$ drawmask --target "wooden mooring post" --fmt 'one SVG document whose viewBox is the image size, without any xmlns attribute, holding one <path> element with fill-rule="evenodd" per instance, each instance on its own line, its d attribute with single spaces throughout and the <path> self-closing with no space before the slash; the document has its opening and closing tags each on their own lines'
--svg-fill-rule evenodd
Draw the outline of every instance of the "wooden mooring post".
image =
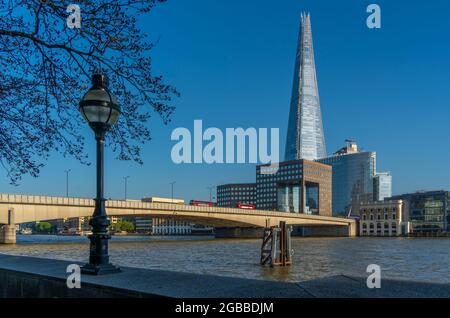
<svg viewBox="0 0 450 318">
<path fill-rule="evenodd" d="M 292 264 L 292 257 L 291 234 L 291 227 L 286 225 L 286 222 L 280 222 L 280 225 L 275 227 L 265 228 L 261 250 L 261 258 L 260 263 L 261 265 L 280 266 L 287 266 Z"/>
</svg>

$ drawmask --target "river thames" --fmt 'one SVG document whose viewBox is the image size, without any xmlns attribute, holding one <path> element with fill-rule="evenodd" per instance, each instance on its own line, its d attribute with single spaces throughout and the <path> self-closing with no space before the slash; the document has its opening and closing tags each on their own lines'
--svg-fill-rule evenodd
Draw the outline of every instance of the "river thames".
<svg viewBox="0 0 450 318">
<path fill-rule="evenodd" d="M 424 238 L 293 238 L 294 253 L 292 266 L 283 268 L 261 267 L 259 263 L 261 240 L 254 239 L 215 239 L 211 237 L 129 237 L 114 237 L 110 243 L 110 251 L 111 261 L 116 265 L 143 268 L 226 276 L 283 281 L 302 281 L 341 274 L 353 276 L 367 276 L 366 269 L 369 264 L 378 264 L 382 270 L 382 277 L 440 283 L 450 283 L 450 239 Z M 84 237 L 44 236 L 38 235 L 17 235 L 17 245 L 0 245 L 0 253 L 7 254 L 80 261 L 85 262 L 88 258 L 88 239 Z"/>
</svg>

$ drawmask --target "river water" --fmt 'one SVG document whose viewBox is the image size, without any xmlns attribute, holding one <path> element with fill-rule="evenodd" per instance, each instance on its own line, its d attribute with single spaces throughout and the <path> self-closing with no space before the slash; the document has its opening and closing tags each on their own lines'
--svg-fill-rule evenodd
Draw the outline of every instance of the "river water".
<svg viewBox="0 0 450 318">
<path fill-rule="evenodd" d="M 342 274 L 356 276 L 367 276 L 366 269 L 369 264 L 378 264 L 382 270 L 382 277 L 442 283 L 450 283 L 450 239 L 426 238 L 293 238 L 294 253 L 292 266 L 283 268 L 261 267 L 259 263 L 261 240 L 251 239 L 216 239 L 209 237 L 133 237 L 114 237 L 110 243 L 110 254 L 112 263 L 122 266 L 237 277 L 284 281 L 301 281 Z M 84 237 L 73 237 L 26 235 L 17 235 L 18 245 L 0 245 L 0 253 L 66 260 L 86 261 L 88 257 L 88 239 Z"/>
</svg>

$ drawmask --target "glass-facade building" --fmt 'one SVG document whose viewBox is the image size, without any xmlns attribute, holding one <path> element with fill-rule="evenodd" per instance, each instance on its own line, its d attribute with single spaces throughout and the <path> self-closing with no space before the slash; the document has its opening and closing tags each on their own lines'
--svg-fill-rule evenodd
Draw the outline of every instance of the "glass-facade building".
<svg viewBox="0 0 450 318">
<path fill-rule="evenodd" d="M 322 120 L 314 54 L 310 15 L 308 14 L 302 14 L 295 66 L 287 134 L 285 156 L 286 161 L 301 159 L 315 160 L 316 159 L 326 157 L 326 150 Z"/>
<path fill-rule="evenodd" d="M 382 201 L 386 198 L 392 196 L 392 177 L 389 172 L 377 172 L 373 179 L 373 200 L 376 201 Z"/>
<path fill-rule="evenodd" d="M 413 233 L 435 233 L 450 232 L 450 192 L 446 191 L 431 191 L 429 192 L 419 192 L 417 193 L 400 195 L 389 198 L 389 200 L 394 199 L 401 199 L 407 201 L 409 206 L 408 208 L 409 212 L 410 231 Z"/>
<path fill-rule="evenodd" d="M 319 162 L 332 166 L 332 177 L 333 215 L 344 214 L 348 214 L 351 208 L 360 201 L 366 201 L 366 197 L 373 198 L 373 178 L 376 172 L 376 152 L 356 152 L 352 153 L 336 154 L 330 157 L 317 160 Z"/>
</svg>

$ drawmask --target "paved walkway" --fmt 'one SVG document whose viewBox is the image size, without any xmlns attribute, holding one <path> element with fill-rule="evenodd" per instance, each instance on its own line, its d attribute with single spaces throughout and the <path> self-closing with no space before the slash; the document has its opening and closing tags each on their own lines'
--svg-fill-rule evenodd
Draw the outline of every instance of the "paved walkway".
<svg viewBox="0 0 450 318">
<path fill-rule="evenodd" d="M 66 284 L 67 275 L 66 269 L 69 264 L 80 263 L 0 254 L 0 297 L 159 297 L 192 298 L 272 298 L 361 297 L 367 298 L 384 297 L 450 297 L 450 285 L 389 280 L 382 280 L 381 289 L 367 289 L 365 278 L 337 276 L 297 283 L 290 283 L 225 277 L 133 268 L 123 268 L 123 273 L 103 276 L 95 276 L 81 275 L 81 289 L 67 289 Z"/>
</svg>

